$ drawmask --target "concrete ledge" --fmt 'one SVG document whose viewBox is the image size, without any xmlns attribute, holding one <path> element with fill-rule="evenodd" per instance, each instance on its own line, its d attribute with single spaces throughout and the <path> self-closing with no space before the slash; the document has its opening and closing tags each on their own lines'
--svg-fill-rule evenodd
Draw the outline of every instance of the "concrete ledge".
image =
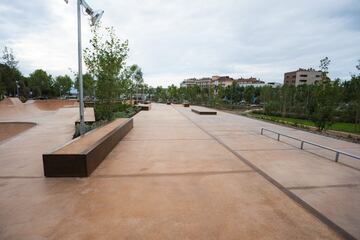
<svg viewBox="0 0 360 240">
<path fill-rule="evenodd" d="M 200 115 L 217 115 L 217 112 L 215 111 L 208 111 L 195 109 L 191 109 L 191 111 Z"/>
<path fill-rule="evenodd" d="M 84 122 L 87 124 L 92 124 L 96 122 L 94 108 L 92 107 L 85 107 L 84 112 Z M 75 123 L 75 126 L 79 124 L 80 124 L 80 122 L 78 118 Z"/>
<path fill-rule="evenodd" d="M 118 143 L 133 127 L 133 119 L 118 119 L 104 126 L 89 132 L 83 136 L 77 138 L 73 140 L 51 153 L 43 154 L 43 159 L 44 175 L 47 177 L 88 177 L 106 157 Z"/>
<path fill-rule="evenodd" d="M 136 106 L 140 107 L 141 109 L 141 111 L 149 111 L 151 108 L 151 104 L 137 104 Z"/>
</svg>

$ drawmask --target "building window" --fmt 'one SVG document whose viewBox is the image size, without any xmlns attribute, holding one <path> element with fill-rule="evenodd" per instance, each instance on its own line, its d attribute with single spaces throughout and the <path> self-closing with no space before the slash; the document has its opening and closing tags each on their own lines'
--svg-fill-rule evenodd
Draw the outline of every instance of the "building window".
<svg viewBox="0 0 360 240">
<path fill-rule="evenodd" d="M 321 75 L 316 75 L 316 78 L 319 78 L 320 76 Z"/>
<path fill-rule="evenodd" d="M 302 74 L 302 75 L 299 76 L 301 77 L 307 77 L 307 75 L 306 74 Z"/>
<path fill-rule="evenodd" d="M 305 79 L 300 79 L 299 81 L 304 83 L 308 81 Z"/>
</svg>

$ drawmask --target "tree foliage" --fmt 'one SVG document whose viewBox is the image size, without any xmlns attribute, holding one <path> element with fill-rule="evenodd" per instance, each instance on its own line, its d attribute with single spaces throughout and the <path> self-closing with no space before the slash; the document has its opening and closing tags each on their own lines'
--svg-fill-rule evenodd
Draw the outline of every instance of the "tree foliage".
<svg viewBox="0 0 360 240">
<path fill-rule="evenodd" d="M 73 84 L 72 79 L 67 75 L 63 75 L 65 76 L 57 76 L 55 79 L 54 84 L 53 86 L 57 96 L 61 96 L 60 97 L 65 94 L 69 94 L 72 86 L 73 86 Z"/>
<path fill-rule="evenodd" d="M 0 64 L 0 99 L 1 99 L 3 95 L 13 96 L 17 95 L 18 91 L 19 91 L 24 90 L 25 82 L 24 84 L 24 79 L 21 73 L 17 68 L 18 62 L 15 57 L 11 48 L 5 47 L 3 50 L 2 60 L 4 60 Z M 21 90 L 20 89 L 20 87 L 24 87 Z"/>
<path fill-rule="evenodd" d="M 83 74 L 83 87 L 84 93 L 83 93 L 85 97 L 91 97 L 91 98 L 95 96 L 96 81 L 94 79 L 90 73 L 87 73 Z M 78 91 L 79 89 L 79 81 L 76 73 L 75 75 L 75 82 L 74 86 Z"/>
<path fill-rule="evenodd" d="M 121 42 L 117 36 L 116 36 L 113 28 L 105 28 L 108 36 L 105 38 L 99 34 L 99 26 L 95 26 L 92 30 L 93 36 L 90 42 L 91 47 L 84 49 L 84 59 L 90 74 L 97 80 L 96 85 L 96 96 L 99 101 L 103 103 L 108 103 L 113 101 L 119 97 L 118 94 L 119 82 L 126 65 L 126 59 L 128 55 L 128 41 Z"/>
<path fill-rule="evenodd" d="M 53 79 L 51 75 L 47 74 L 47 72 L 41 69 L 38 69 L 29 75 L 29 87 L 31 88 L 33 96 L 38 97 L 51 96 L 52 94 Z"/>
<path fill-rule="evenodd" d="M 5 46 L 3 51 L 3 55 L 2 58 L 4 62 L 4 64 L 10 67 L 11 68 L 17 68 L 18 62 L 15 57 L 12 49 Z"/>
</svg>

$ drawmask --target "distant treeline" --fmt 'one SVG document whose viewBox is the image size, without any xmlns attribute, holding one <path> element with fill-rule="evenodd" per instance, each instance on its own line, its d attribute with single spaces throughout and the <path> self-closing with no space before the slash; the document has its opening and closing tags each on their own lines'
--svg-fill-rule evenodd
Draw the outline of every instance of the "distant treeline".
<svg viewBox="0 0 360 240">
<path fill-rule="evenodd" d="M 360 127 L 360 74 L 351 76 L 351 80 L 343 80 L 327 81 L 327 66 L 331 62 L 326 58 L 320 61 L 323 74 L 322 78 L 326 80 L 313 85 L 307 85 L 291 86 L 285 85 L 274 88 L 269 86 L 261 87 L 255 87 L 251 86 L 243 87 L 235 84 L 225 87 L 214 88 L 214 86 L 207 88 L 200 88 L 199 86 L 179 87 L 172 85 L 167 88 L 158 87 L 147 90 L 151 96 L 153 101 L 162 102 L 168 101 L 181 103 L 186 101 L 192 104 L 203 105 L 211 107 L 235 109 L 242 108 L 246 105 L 253 104 L 259 104 L 264 108 L 260 113 L 277 116 L 288 117 L 310 120 L 314 122 L 320 131 L 336 122 L 341 122 L 356 123 Z M 360 60 L 357 69 L 360 70 Z"/>
<path fill-rule="evenodd" d="M 59 97 L 69 94 L 71 89 L 74 85 L 74 80 L 70 76 L 66 75 L 54 77 L 52 76 L 42 69 L 38 69 L 33 72 L 27 77 L 23 76 L 18 67 L 18 60 L 17 62 L 11 49 L 5 47 L 3 51 L 2 62 L 0 65 L 0 98 L 7 96 L 18 96 L 21 98 L 26 99 L 30 97 L 40 97 L 48 98 Z M 90 75 L 88 73 L 85 77 L 87 83 L 93 81 Z"/>
</svg>

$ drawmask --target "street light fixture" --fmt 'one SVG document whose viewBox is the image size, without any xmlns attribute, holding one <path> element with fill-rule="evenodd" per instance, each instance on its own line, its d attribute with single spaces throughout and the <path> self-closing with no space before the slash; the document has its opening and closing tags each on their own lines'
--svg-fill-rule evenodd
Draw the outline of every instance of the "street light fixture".
<svg viewBox="0 0 360 240">
<path fill-rule="evenodd" d="M 81 7 L 82 5 L 85 9 L 86 13 L 91 17 L 90 22 L 91 20 L 91 26 L 93 26 L 97 24 L 100 20 L 104 12 L 105 11 L 95 11 L 87 4 L 85 0 L 77 0 L 77 13 L 78 35 L 78 67 L 79 89 L 79 97 L 80 125 L 80 135 L 83 135 L 85 131 L 84 114 L 83 88 L 82 64 L 82 54 L 81 33 Z M 66 3 L 68 3 L 68 0 L 65 0 Z"/>
</svg>

